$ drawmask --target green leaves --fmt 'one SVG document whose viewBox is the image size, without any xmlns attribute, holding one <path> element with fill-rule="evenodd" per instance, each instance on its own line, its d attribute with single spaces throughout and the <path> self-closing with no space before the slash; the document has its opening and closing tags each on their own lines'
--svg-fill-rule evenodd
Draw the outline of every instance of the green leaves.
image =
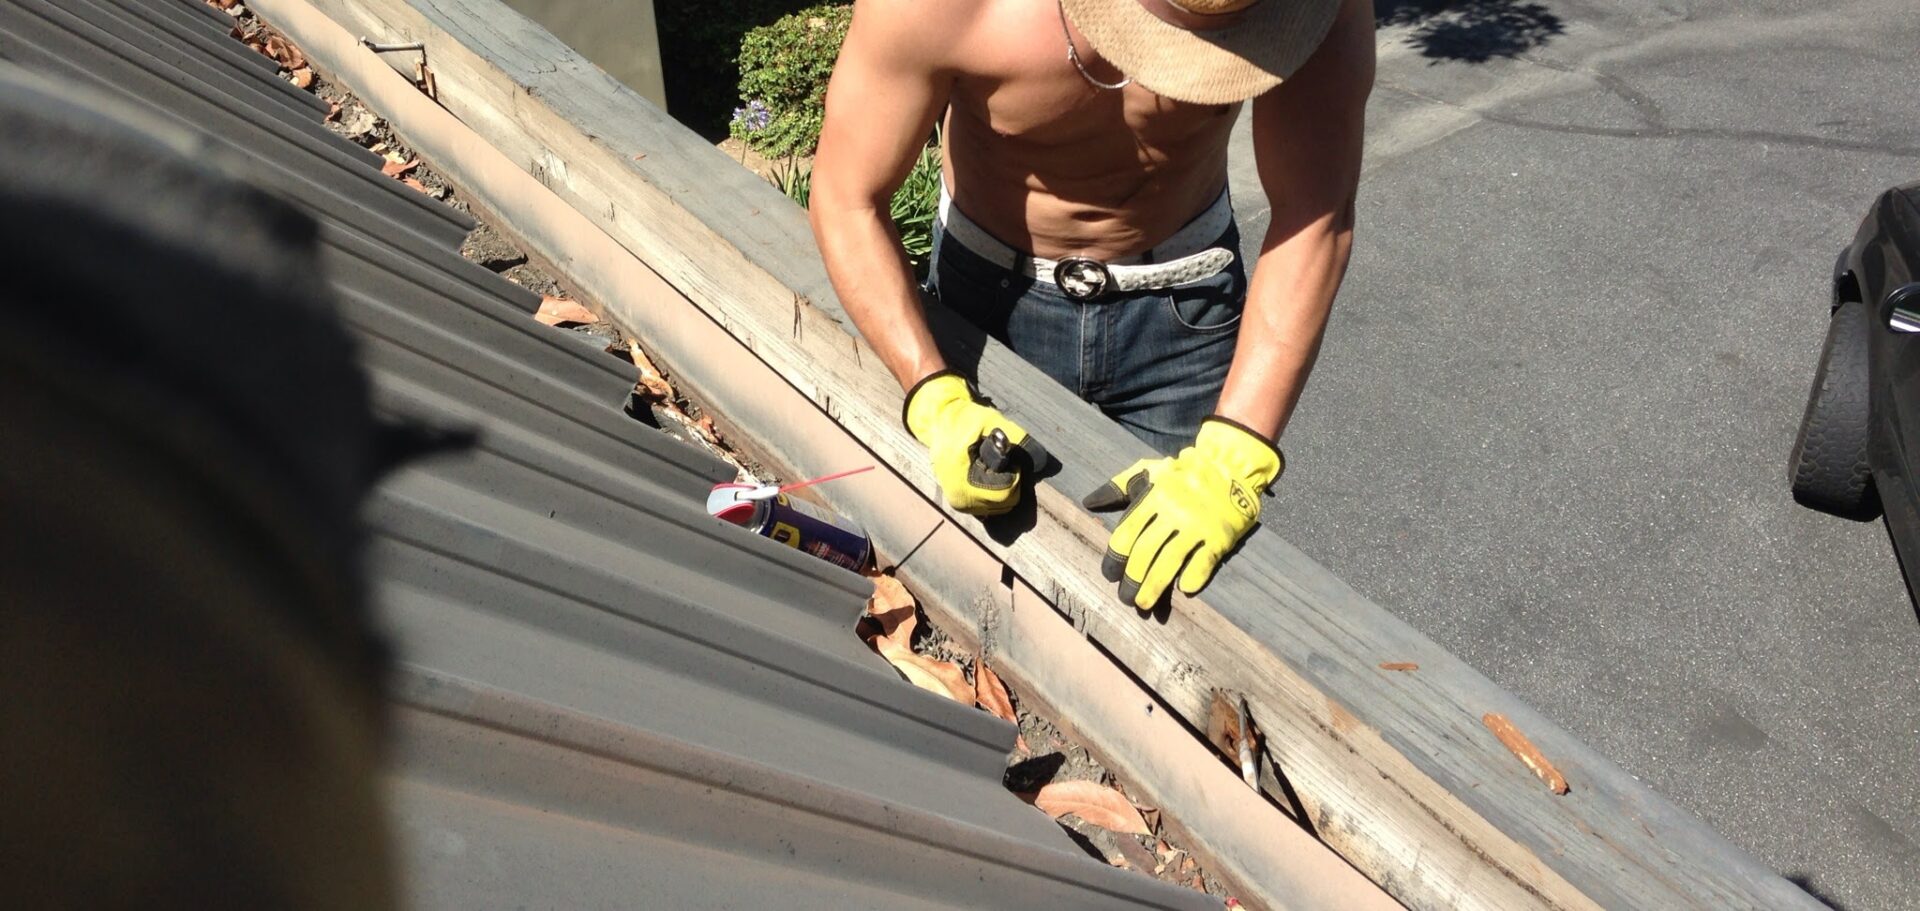
<svg viewBox="0 0 1920 911">
<path fill-rule="evenodd" d="M 933 226 L 936 219 L 941 181 L 941 154 L 937 139 L 924 147 L 913 168 L 891 199 L 890 214 L 901 237 L 903 245 L 917 272 L 922 271 L 922 265 L 931 252 Z"/>
<path fill-rule="evenodd" d="M 767 158 L 783 159 L 769 178 L 786 195 L 804 207 L 810 202 L 811 167 L 800 160 L 813 154 L 823 124 L 825 91 L 852 17 L 852 5 L 828 3 L 810 7 L 749 31 L 742 38 L 738 60 L 740 103 L 729 122 L 729 134 Z M 924 148 L 891 203 L 889 211 L 916 272 L 921 272 L 930 253 L 941 182 L 941 161 L 938 136 Z"/>
<path fill-rule="evenodd" d="M 742 38 L 738 60 L 740 71 L 739 94 L 742 104 L 728 126 L 731 135 L 767 157 L 803 156 L 812 154 L 821 130 L 826 87 L 851 20 L 851 4 L 821 4 L 783 17 L 772 24 L 749 30 Z"/>
<path fill-rule="evenodd" d="M 782 193 L 804 208 L 809 207 L 811 186 L 811 165 L 792 158 L 788 158 L 774 164 L 772 172 L 768 178 Z"/>
</svg>

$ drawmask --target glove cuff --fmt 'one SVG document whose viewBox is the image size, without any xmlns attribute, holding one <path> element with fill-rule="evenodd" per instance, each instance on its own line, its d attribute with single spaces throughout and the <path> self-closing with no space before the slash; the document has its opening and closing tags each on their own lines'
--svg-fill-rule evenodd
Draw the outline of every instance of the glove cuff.
<svg viewBox="0 0 1920 911">
<path fill-rule="evenodd" d="M 973 401 L 975 397 L 972 383 L 958 370 L 944 369 L 922 378 L 909 388 L 903 401 L 902 422 L 915 437 L 926 444 L 927 440 L 923 429 L 931 418 L 945 404 L 952 401 Z"/>
<path fill-rule="evenodd" d="M 1211 459 L 1238 479 L 1263 493 L 1267 492 L 1273 482 L 1285 471 L 1285 456 L 1272 441 L 1242 424 L 1220 415 L 1213 415 L 1204 419 L 1195 443 L 1196 448 L 1208 454 Z"/>
</svg>

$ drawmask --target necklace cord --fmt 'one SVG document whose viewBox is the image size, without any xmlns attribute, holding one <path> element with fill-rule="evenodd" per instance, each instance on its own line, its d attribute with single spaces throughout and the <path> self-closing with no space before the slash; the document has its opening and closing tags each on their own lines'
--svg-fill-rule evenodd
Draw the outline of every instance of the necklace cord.
<svg viewBox="0 0 1920 911">
<path fill-rule="evenodd" d="M 1084 79 L 1095 87 L 1105 90 L 1122 90 L 1134 81 L 1131 76 L 1126 76 L 1120 81 L 1116 83 L 1103 82 L 1091 74 L 1081 62 L 1065 15 L 1063 3 L 1057 3 L 1063 33 L 1066 43 L 1068 59 Z"/>
</svg>

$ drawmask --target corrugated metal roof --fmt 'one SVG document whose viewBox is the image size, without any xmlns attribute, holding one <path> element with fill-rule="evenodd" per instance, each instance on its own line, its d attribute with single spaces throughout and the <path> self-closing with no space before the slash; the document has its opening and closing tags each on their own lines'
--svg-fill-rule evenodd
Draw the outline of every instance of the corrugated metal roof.
<svg viewBox="0 0 1920 911">
<path fill-rule="evenodd" d="M 325 105 L 275 76 L 275 67 L 225 35 L 229 18 L 193 0 L 0 0 L 0 56 L 64 80 L 92 85 L 204 132 L 251 164 L 256 178 L 318 215 L 342 312 L 360 339 L 381 410 L 481 430 L 477 450 L 408 468 L 383 484 L 370 507 L 376 597 L 400 650 L 397 807 L 416 907 L 894 907 L 1217 908 L 1213 899 L 1108 867 L 1075 848 L 1062 831 L 1000 786 L 1012 726 L 906 684 L 852 634 L 869 586 L 862 578 L 705 516 L 700 495 L 732 470 L 706 454 L 630 420 L 620 409 L 633 373 L 587 339 L 533 322 L 534 297 L 456 254 L 472 221 L 380 174 L 377 157 L 331 134 L 322 123 Z"/>
</svg>

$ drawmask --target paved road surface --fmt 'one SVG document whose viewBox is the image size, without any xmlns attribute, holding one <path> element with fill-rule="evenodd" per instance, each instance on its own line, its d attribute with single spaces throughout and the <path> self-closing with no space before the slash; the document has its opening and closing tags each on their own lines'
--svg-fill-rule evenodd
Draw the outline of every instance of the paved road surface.
<svg viewBox="0 0 1920 911">
<path fill-rule="evenodd" d="M 1786 462 L 1821 338 L 1829 266 L 1879 189 L 1920 176 L 1920 18 L 1911 0 L 1856 0 L 1829 5 L 1771 0 L 1377 1 L 1384 20 L 1354 263 L 1317 371 L 1286 443 L 1291 465 L 1271 524 L 1308 553 L 1832 905 L 1851 909 L 1920 908 L 1920 629 L 1882 526 L 1837 521 L 1794 506 L 1785 483 Z M 1251 246 L 1266 225 L 1242 122 L 1233 180 Z"/>
</svg>

